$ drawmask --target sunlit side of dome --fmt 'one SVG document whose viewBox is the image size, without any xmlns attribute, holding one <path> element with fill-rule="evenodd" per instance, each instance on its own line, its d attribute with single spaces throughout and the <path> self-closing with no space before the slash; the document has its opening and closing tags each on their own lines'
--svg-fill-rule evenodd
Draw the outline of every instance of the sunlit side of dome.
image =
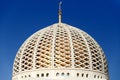
<svg viewBox="0 0 120 80">
<path fill-rule="evenodd" d="M 102 49 L 94 39 L 89 35 L 85 32 L 72 26 L 62 23 L 56 23 L 58 24 L 54 24 L 43 29 L 38 31 L 28 38 L 19 49 L 14 62 L 13 71 L 13 80 L 26 80 L 30 79 L 31 80 L 40 79 L 45 80 L 49 79 L 68 80 L 99 80 L 108 80 L 108 68 L 107 61 L 105 57 L 104 53 Z"/>
</svg>

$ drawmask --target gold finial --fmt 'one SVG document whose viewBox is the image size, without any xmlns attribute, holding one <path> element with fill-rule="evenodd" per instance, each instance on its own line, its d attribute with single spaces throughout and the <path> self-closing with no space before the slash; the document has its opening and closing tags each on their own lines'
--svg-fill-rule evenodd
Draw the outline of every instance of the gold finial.
<svg viewBox="0 0 120 80">
<path fill-rule="evenodd" d="M 62 1 L 60 1 L 59 4 L 59 12 L 58 13 L 59 17 L 58 15 L 59 19 L 59 23 L 63 22 L 62 21 L 62 10 L 61 5 L 62 7 Z"/>
</svg>

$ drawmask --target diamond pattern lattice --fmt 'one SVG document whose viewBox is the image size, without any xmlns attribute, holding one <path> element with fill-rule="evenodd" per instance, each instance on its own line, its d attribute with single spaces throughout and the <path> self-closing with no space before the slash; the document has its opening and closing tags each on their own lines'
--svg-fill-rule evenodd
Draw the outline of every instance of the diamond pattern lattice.
<svg viewBox="0 0 120 80">
<path fill-rule="evenodd" d="M 29 39 L 29 41 L 26 45 L 24 49 L 21 61 L 21 71 L 31 70 L 33 67 L 33 58 L 35 45 L 37 41 L 38 37 L 38 35 L 34 36 L 33 35 L 31 39 Z"/>
<path fill-rule="evenodd" d="M 98 47 L 94 40 L 89 36 L 85 33 L 83 32 L 82 32 L 86 39 L 90 49 L 92 60 L 92 66 L 93 70 L 102 71 L 102 61 L 100 52 Z"/>
<path fill-rule="evenodd" d="M 20 68 L 20 63 L 21 51 L 23 47 L 21 47 L 18 52 L 18 56 L 17 54 L 14 62 L 13 73 L 14 74 L 15 74 L 19 72 Z"/>
<path fill-rule="evenodd" d="M 70 68 L 71 66 L 71 53 L 69 39 L 68 34 L 64 27 L 60 26 L 59 26 L 56 34 L 55 47 L 55 56 L 54 54 L 55 60 L 54 58 L 55 63 L 54 64 L 55 68 Z"/>
<path fill-rule="evenodd" d="M 75 60 L 74 58 L 74 64 L 75 68 L 78 68 L 89 69 L 90 65 L 89 62 L 90 64 L 89 60 L 89 56 L 88 53 L 89 55 L 87 47 L 85 43 L 85 42 L 82 37 L 76 30 L 72 29 L 70 31 L 73 43 L 74 52 L 74 56 Z"/>
<path fill-rule="evenodd" d="M 52 66 L 52 61 L 51 63 L 52 59 L 52 53 L 51 55 L 52 51 L 52 45 L 53 31 L 54 31 L 52 27 L 44 33 L 40 40 L 38 46 L 37 44 L 37 49 L 36 56 L 35 65 L 36 69 L 45 68 L 51 68 Z"/>
</svg>

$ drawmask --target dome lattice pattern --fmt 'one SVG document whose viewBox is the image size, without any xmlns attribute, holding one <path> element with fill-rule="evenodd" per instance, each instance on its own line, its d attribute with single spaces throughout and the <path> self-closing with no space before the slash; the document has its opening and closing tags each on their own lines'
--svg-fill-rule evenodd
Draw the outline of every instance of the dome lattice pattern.
<svg viewBox="0 0 120 80">
<path fill-rule="evenodd" d="M 81 69 L 97 71 L 103 73 L 108 74 L 107 63 L 104 53 L 101 48 L 93 38 L 89 35 L 83 31 L 69 25 L 61 23 L 61 25 L 55 24 L 50 26 L 35 33 L 30 37 L 26 40 L 19 50 L 16 56 L 14 63 L 13 72 L 13 76 L 17 74 L 22 72 L 35 70 L 46 69 L 57 69 L 61 68 L 66 69 Z"/>
</svg>

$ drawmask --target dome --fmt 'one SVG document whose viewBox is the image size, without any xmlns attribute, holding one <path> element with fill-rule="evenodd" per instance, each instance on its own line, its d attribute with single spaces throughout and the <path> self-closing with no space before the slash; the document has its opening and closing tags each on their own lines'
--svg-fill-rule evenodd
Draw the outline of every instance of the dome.
<svg viewBox="0 0 120 80">
<path fill-rule="evenodd" d="M 38 31 L 29 37 L 22 45 L 18 51 L 14 61 L 13 70 L 13 80 L 41 80 L 39 79 L 45 80 L 49 79 L 54 80 L 69 80 L 95 80 L 108 80 L 108 67 L 106 58 L 102 49 L 99 45 L 90 35 L 83 31 L 79 29 L 64 23 L 57 23 Z"/>
</svg>

